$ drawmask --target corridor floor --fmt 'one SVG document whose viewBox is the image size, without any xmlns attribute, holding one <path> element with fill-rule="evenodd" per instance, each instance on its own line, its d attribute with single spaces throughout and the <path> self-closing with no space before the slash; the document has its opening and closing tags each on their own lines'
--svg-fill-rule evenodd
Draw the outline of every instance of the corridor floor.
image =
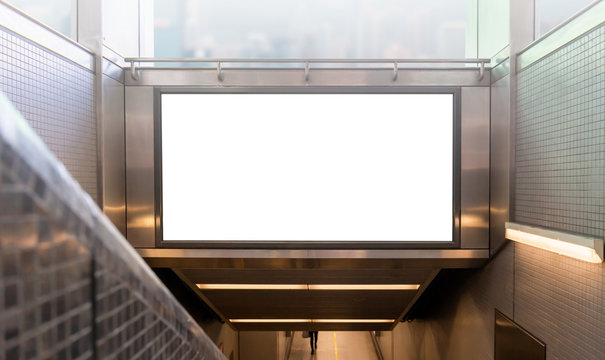
<svg viewBox="0 0 605 360">
<path fill-rule="evenodd" d="M 317 351 L 315 355 L 311 355 L 309 338 L 302 338 L 302 332 L 295 332 L 290 356 L 289 360 L 377 360 L 377 358 L 369 332 L 365 331 L 359 332 L 342 332 L 320 331 L 318 338 Z"/>
</svg>

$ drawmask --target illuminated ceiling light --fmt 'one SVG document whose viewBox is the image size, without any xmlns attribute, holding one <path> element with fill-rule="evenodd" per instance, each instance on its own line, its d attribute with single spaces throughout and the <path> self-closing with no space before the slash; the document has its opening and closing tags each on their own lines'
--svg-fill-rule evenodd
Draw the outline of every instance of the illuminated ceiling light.
<svg viewBox="0 0 605 360">
<path fill-rule="evenodd" d="M 550 230 L 538 227 L 523 225 L 515 223 L 505 223 L 505 237 L 511 240 L 573 258 L 593 263 L 603 263 L 603 240 L 559 231 Z"/>
<path fill-rule="evenodd" d="M 392 319 L 230 319 L 229 321 L 233 323 L 392 323 L 396 321 Z"/>
<path fill-rule="evenodd" d="M 309 284 L 309 290 L 418 290 L 420 286 L 419 284 Z"/>
<path fill-rule="evenodd" d="M 230 319 L 229 321 L 233 323 L 311 323 L 312 321 L 313 320 L 305 319 Z"/>
<path fill-rule="evenodd" d="M 315 319 L 317 320 L 312 320 L 313 323 L 392 323 L 396 320 L 390 319 Z"/>
<path fill-rule="evenodd" d="M 305 284 L 197 284 L 198 288 L 204 290 L 307 290 L 308 286 Z"/>
<path fill-rule="evenodd" d="M 419 284 L 197 284 L 198 288 L 202 290 L 384 290 L 388 291 L 407 290 L 418 290 L 420 286 Z"/>
</svg>

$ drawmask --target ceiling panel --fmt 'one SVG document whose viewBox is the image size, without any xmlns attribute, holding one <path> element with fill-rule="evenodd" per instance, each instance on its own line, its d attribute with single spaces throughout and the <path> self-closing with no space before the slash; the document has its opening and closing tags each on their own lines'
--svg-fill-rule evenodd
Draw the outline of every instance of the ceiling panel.
<svg viewBox="0 0 605 360">
<path fill-rule="evenodd" d="M 372 319 L 396 319 L 415 295 L 417 291 L 346 291 L 264 290 L 212 290 L 202 292 L 206 297 L 221 310 L 224 316 L 230 319 L 249 318 L 312 319 L 324 319 L 328 318 L 343 319 L 359 318 Z"/>
<path fill-rule="evenodd" d="M 410 269 L 384 270 L 380 269 L 351 269 L 345 270 L 295 269 L 281 270 L 277 271 L 272 269 L 181 269 L 182 273 L 195 283 L 214 284 L 248 284 L 252 283 L 259 284 L 420 284 L 431 274 L 432 268 L 412 268 Z"/>
<path fill-rule="evenodd" d="M 220 313 L 225 320 L 234 319 L 384 319 L 397 320 L 434 276 L 438 270 L 431 268 L 381 269 L 255 269 L 212 269 L 191 268 L 176 270 L 177 274 L 209 305 Z M 420 290 L 200 290 L 195 284 L 417 284 L 421 285 Z M 392 327 L 394 323 L 345 323 L 232 323 L 237 330 L 303 330 L 307 329 L 338 330 L 386 330 Z"/>
</svg>

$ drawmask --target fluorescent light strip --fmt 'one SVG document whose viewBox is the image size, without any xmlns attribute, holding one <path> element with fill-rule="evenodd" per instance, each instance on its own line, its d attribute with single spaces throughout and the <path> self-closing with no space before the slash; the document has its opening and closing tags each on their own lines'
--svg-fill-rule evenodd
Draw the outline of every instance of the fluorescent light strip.
<svg viewBox="0 0 605 360">
<path fill-rule="evenodd" d="M 396 321 L 392 319 L 230 319 L 229 321 L 233 323 L 392 323 Z"/>
<path fill-rule="evenodd" d="M 230 319 L 229 321 L 233 323 L 311 323 L 312 321 L 313 320 L 303 319 Z"/>
<path fill-rule="evenodd" d="M 396 320 L 388 319 L 315 319 L 317 320 L 312 320 L 313 323 L 392 323 Z"/>
<path fill-rule="evenodd" d="M 577 259 L 593 263 L 603 263 L 603 240 L 557 231 L 513 223 L 506 223 L 505 237 L 511 240 L 531 246 Z"/>
<path fill-rule="evenodd" d="M 418 290 L 420 286 L 419 284 L 350 284 L 309 284 L 309 290 Z"/>
<path fill-rule="evenodd" d="M 404 290 L 418 290 L 420 286 L 419 284 L 197 284 L 198 288 L 202 290 L 373 290 L 393 291 Z"/>
<path fill-rule="evenodd" d="M 204 290 L 307 290 L 308 286 L 305 284 L 197 284 L 198 288 Z"/>
</svg>

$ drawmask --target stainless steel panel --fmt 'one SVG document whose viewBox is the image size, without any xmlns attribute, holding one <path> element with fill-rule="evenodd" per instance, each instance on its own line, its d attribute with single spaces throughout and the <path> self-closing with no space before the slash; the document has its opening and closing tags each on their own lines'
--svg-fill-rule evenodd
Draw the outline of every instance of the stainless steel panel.
<svg viewBox="0 0 605 360">
<path fill-rule="evenodd" d="M 94 70 L 94 57 L 92 51 L 34 19 L 21 11 L 4 2 L 0 2 L 0 24 L 5 27 L 26 38 L 90 70 Z"/>
<path fill-rule="evenodd" d="M 375 69 L 357 69 L 311 68 L 308 81 L 305 81 L 305 70 L 293 68 L 231 68 L 223 66 L 223 80 L 219 81 L 216 68 L 193 69 L 157 68 L 146 68 L 139 70 L 139 80 L 134 80 L 130 74 L 130 69 L 126 70 L 126 85 L 159 86 L 192 86 L 215 87 L 238 86 L 381 86 L 468 86 L 489 86 L 490 82 L 489 69 L 485 69 L 485 76 L 480 80 L 478 68 L 438 69 L 413 69 L 399 68 L 397 79 L 393 80 L 393 68 Z"/>
<path fill-rule="evenodd" d="M 103 211 L 122 234 L 126 235 L 126 185 L 124 116 L 124 85 L 103 74 L 102 81 L 103 94 L 102 105 L 102 124 L 103 154 L 102 158 L 103 178 L 102 184 L 103 188 Z"/>
<path fill-rule="evenodd" d="M 126 157 L 126 192 L 127 238 L 134 247 L 155 247 L 154 186 L 154 136 L 153 105 L 154 95 L 152 87 L 125 87 L 125 105 L 126 113 L 125 117 Z"/>
<path fill-rule="evenodd" d="M 486 258 L 486 252 L 483 250 L 435 249 L 413 250 L 274 250 L 266 249 L 262 250 L 252 249 L 162 249 L 147 248 L 136 250 L 143 258 L 173 258 L 216 259 L 220 258 L 241 259 L 343 259 L 351 260 L 378 259 L 394 259 L 398 260 L 417 259 L 437 259 L 441 260 L 448 259 Z"/>
<path fill-rule="evenodd" d="M 510 76 L 506 76 L 492 85 L 491 94 L 491 138 L 490 161 L 491 165 L 490 170 L 490 253 L 494 254 L 506 241 L 504 237 L 504 223 L 509 220 L 510 186 L 509 180 L 510 132 Z"/>
<path fill-rule="evenodd" d="M 427 268 L 393 269 L 286 269 L 279 271 L 264 269 L 222 269 L 181 269 L 182 273 L 194 283 L 223 284 L 252 284 L 257 283 L 262 279 L 262 284 L 420 284 L 427 278 L 433 269 Z"/>
<path fill-rule="evenodd" d="M 489 150 L 490 128 L 489 124 L 490 118 L 490 88 L 462 88 L 461 97 L 461 219 L 461 231 L 460 240 L 461 248 L 489 248 Z"/>
<path fill-rule="evenodd" d="M 150 266 L 155 267 L 211 269 L 225 268 L 236 269 L 271 269 L 275 270 L 294 269 L 375 269 L 448 268 L 478 267 L 483 265 L 489 257 L 489 250 L 378 250 L 365 253 L 363 257 L 353 258 L 350 253 L 355 251 L 342 251 L 324 250 L 320 253 L 315 252 L 311 253 L 307 250 L 248 250 L 226 249 L 137 249 L 138 252 Z"/>
</svg>

